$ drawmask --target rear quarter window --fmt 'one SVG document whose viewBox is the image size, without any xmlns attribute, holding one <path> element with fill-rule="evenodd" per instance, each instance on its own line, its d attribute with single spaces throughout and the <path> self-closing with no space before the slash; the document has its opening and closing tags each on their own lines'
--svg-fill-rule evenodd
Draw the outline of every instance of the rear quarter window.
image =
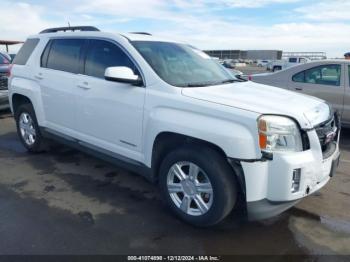
<svg viewBox="0 0 350 262">
<path fill-rule="evenodd" d="M 35 38 L 36 39 L 27 39 L 26 41 L 21 48 L 14 59 L 13 64 L 20 65 L 25 65 L 27 62 L 33 51 L 36 47 L 39 42 L 39 39 Z"/>
</svg>

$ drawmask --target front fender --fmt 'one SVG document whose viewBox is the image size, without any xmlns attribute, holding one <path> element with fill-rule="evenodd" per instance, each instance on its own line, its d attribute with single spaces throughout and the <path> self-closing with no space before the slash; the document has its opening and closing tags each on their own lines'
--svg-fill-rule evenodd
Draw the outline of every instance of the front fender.
<svg viewBox="0 0 350 262">
<path fill-rule="evenodd" d="M 231 120 L 216 118 L 199 113 L 179 110 L 180 109 L 166 108 L 156 108 L 148 117 L 145 130 L 145 162 L 147 166 L 151 167 L 153 145 L 157 135 L 163 132 L 170 132 L 187 136 L 206 141 L 215 145 L 222 149 L 225 153 L 227 157 L 241 159 L 256 159 L 261 157 L 261 153 L 257 146 L 257 134 L 250 130 L 249 127 Z"/>
</svg>

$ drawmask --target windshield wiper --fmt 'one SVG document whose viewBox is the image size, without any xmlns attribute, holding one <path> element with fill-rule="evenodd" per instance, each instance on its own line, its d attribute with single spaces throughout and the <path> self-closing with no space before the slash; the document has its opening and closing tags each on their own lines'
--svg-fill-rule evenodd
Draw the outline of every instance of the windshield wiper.
<svg viewBox="0 0 350 262">
<path fill-rule="evenodd" d="M 183 87 L 202 87 L 218 85 L 223 84 L 236 82 L 240 82 L 240 80 L 236 79 L 226 79 L 226 80 L 214 82 L 204 82 L 190 83 L 184 84 Z"/>
<path fill-rule="evenodd" d="M 236 79 L 227 79 L 222 81 L 219 83 L 224 84 L 229 83 L 240 82 L 240 80 Z"/>
<path fill-rule="evenodd" d="M 184 84 L 184 87 L 203 87 L 213 85 L 216 83 L 214 82 L 215 83 L 211 82 L 200 82 L 196 83 L 190 83 Z"/>
</svg>

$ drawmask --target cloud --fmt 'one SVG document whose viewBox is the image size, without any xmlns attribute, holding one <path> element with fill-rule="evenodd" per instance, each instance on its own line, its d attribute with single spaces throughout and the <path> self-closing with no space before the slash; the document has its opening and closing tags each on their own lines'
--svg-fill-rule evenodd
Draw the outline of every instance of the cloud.
<svg viewBox="0 0 350 262">
<path fill-rule="evenodd" d="M 105 0 L 93 1 L 87 0 L 74 1 L 76 2 L 74 11 L 79 13 L 82 12 L 86 13 L 105 14 L 111 15 L 115 16 L 152 18 L 156 19 L 160 17 L 163 17 L 164 13 L 168 13 L 167 9 L 169 5 L 165 1 L 159 0 L 146 0 L 148 1 L 140 0 L 131 0 L 125 1 Z"/>
<path fill-rule="evenodd" d="M 49 27 L 53 25 L 49 21 L 42 19 L 44 13 L 44 9 L 43 7 L 20 2 L 16 3 L 13 1 L 2 1 L 1 6 L 0 24 L 1 38 L 4 39 L 21 39 L 25 38 L 28 34 L 28 32 L 33 33 L 39 32 L 41 30 L 45 27 Z"/>
<path fill-rule="evenodd" d="M 281 4 L 297 2 L 301 1 L 299 0 L 221 0 L 222 3 L 230 7 L 247 8 L 257 8 L 262 7 L 267 5 L 276 4 Z"/>
<path fill-rule="evenodd" d="M 350 47 L 350 39 L 345 32 L 349 32 L 350 26 L 337 12 L 343 13 L 350 1 L 335 0 L 328 3 L 324 0 L 310 7 L 310 1 L 292 0 L 183 0 L 130 0 L 126 1 L 108 0 L 93 1 L 87 0 L 53 0 L 36 5 L 6 0 L 2 0 L 2 14 L 0 18 L 0 30 L 2 39 L 25 39 L 28 35 L 36 33 L 47 27 L 66 25 L 68 21 L 73 25 L 94 25 L 105 31 L 118 32 L 123 32 L 144 30 L 160 36 L 191 43 L 202 49 L 218 49 L 222 48 L 235 49 L 276 49 L 288 51 L 326 51 L 329 56 L 341 56 Z M 248 17 L 236 13 L 232 16 L 230 12 L 236 8 L 261 8 L 267 5 L 297 2 L 299 9 L 289 11 L 289 15 L 296 18 L 292 20 L 283 18 L 271 23 L 267 14 L 263 24 L 256 21 L 253 13 Z M 328 20 L 320 20 L 319 14 L 328 15 Z M 282 4 L 278 11 L 285 11 Z M 313 12 L 304 12 L 304 10 L 313 10 Z M 335 2 L 336 7 L 332 6 Z"/>
<path fill-rule="evenodd" d="M 321 1 L 317 3 L 311 5 L 307 5 L 295 9 L 296 12 L 302 15 L 302 18 L 310 20 L 319 21 L 341 21 L 350 20 L 349 12 L 350 8 L 350 0 L 333 0 L 331 1 Z"/>
<path fill-rule="evenodd" d="M 162 36 L 175 39 L 181 41 L 185 40 L 202 49 L 275 49 L 285 51 L 318 51 L 327 52 L 329 57 L 339 57 L 350 47 L 350 38 L 343 32 L 349 32 L 350 25 L 339 23 L 325 23 L 321 24 L 305 23 L 282 23 L 271 26 L 247 25 L 226 23 L 222 21 L 191 21 L 192 28 L 189 26 L 184 26 L 180 29 L 165 30 L 157 33 Z"/>
</svg>

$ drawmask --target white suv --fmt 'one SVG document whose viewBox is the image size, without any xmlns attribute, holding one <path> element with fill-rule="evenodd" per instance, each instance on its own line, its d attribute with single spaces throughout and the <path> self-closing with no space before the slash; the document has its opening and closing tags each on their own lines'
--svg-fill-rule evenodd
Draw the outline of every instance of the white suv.
<svg viewBox="0 0 350 262">
<path fill-rule="evenodd" d="M 237 80 L 222 67 L 203 52 L 187 44 L 160 39 L 144 33 L 114 34 L 103 33 L 92 27 L 51 28 L 29 38 L 16 56 L 9 81 L 9 98 L 21 141 L 30 152 L 43 151 L 46 138 L 53 138 L 128 168 L 159 184 L 162 197 L 173 212 L 182 219 L 195 225 L 206 226 L 218 223 L 228 215 L 242 198 L 250 219 L 262 219 L 276 215 L 292 206 L 299 200 L 323 187 L 334 173 L 339 159 L 339 120 L 325 101 L 273 87 Z"/>
</svg>

